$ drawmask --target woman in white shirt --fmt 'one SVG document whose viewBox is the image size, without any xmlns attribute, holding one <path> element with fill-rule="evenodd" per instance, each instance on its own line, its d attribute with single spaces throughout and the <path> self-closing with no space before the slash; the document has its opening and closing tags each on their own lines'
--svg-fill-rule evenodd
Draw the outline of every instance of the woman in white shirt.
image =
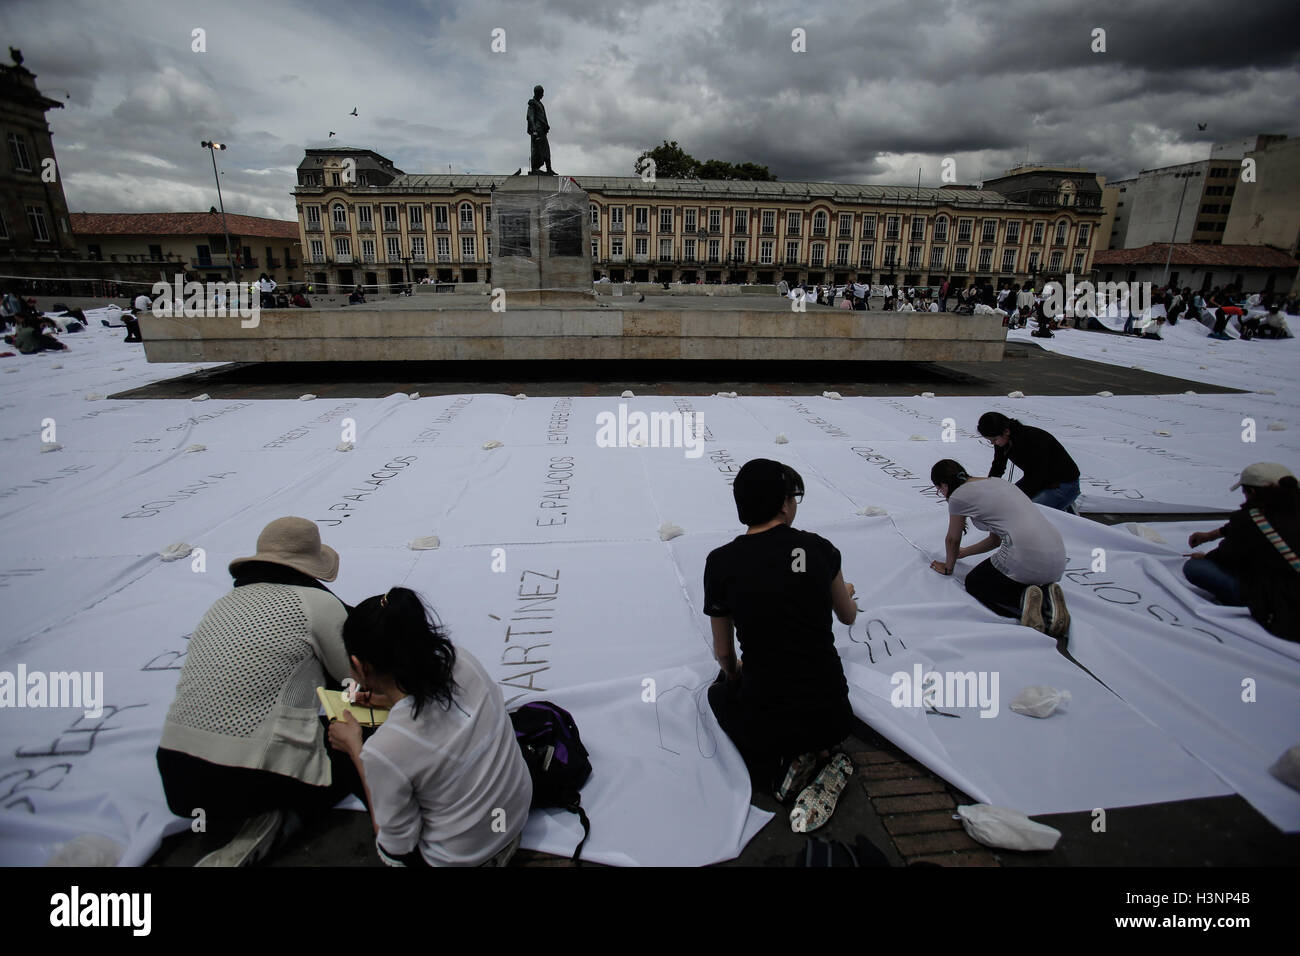
<svg viewBox="0 0 1300 956">
<path fill-rule="evenodd" d="M 945 541 L 945 560 L 931 562 L 932 569 L 941 574 L 952 575 L 957 559 L 998 550 L 968 573 L 964 584 L 968 592 L 996 614 L 1020 618 L 1020 623 L 1059 639 L 1067 637 L 1070 617 L 1059 582 L 1068 562 L 1062 537 L 1037 506 L 1015 485 L 997 478 L 974 478 L 957 462 L 949 459 L 937 462 L 931 470 L 931 482 L 949 503 L 950 522 Z M 968 516 L 977 529 L 990 532 L 988 537 L 974 545 L 959 547 Z"/>
<path fill-rule="evenodd" d="M 330 746 L 349 754 L 366 784 L 379 855 L 389 865 L 436 866 L 505 866 L 518 845 L 532 802 L 532 783 L 500 690 L 478 661 L 462 648 L 456 649 L 415 592 L 401 586 L 362 602 L 348 616 L 343 635 L 354 677 L 366 689 L 358 701 L 392 708 L 389 717 L 363 745 L 360 725 L 349 715 L 330 724 Z"/>
</svg>

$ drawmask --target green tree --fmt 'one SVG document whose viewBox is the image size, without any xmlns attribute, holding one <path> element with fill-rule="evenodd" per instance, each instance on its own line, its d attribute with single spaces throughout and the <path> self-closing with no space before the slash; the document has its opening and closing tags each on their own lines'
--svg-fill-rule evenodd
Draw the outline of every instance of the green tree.
<svg viewBox="0 0 1300 956">
<path fill-rule="evenodd" d="M 678 179 L 697 179 L 698 161 L 680 148 L 676 141 L 664 141 L 662 145 L 640 153 L 634 165 L 635 175 L 641 176 L 647 165 L 647 160 L 654 160 L 654 174 L 655 178 Z"/>
</svg>

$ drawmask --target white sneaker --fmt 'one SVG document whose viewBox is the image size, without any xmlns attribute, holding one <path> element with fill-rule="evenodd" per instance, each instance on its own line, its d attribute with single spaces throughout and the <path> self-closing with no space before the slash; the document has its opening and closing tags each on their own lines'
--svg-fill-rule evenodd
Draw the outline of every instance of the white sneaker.
<svg viewBox="0 0 1300 956">
<path fill-rule="evenodd" d="M 271 810 L 248 819 L 235 837 L 222 848 L 206 855 L 194 865 L 201 867 L 237 867 L 254 865 L 266 857 L 274 845 L 284 823 L 284 813 L 279 810 Z"/>
</svg>

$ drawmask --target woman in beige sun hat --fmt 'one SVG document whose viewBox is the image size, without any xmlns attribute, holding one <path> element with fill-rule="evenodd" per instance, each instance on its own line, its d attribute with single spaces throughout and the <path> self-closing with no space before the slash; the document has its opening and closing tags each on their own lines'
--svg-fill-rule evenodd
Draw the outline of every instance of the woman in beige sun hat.
<svg viewBox="0 0 1300 956">
<path fill-rule="evenodd" d="M 215 866 L 252 862 L 269 849 L 289 812 L 307 814 L 327 810 L 350 792 L 364 799 L 364 789 L 349 758 L 327 747 L 315 692 L 317 686 L 336 686 L 350 673 L 341 633 L 349 608 L 320 582 L 336 579 L 339 554 L 322 543 L 316 523 L 300 517 L 283 517 L 269 523 L 258 537 L 256 554 L 229 563 L 235 587 L 211 606 L 193 633 L 156 756 L 169 808 L 189 820 L 200 807 L 209 825 L 250 820 L 234 843 L 204 861 Z"/>
</svg>

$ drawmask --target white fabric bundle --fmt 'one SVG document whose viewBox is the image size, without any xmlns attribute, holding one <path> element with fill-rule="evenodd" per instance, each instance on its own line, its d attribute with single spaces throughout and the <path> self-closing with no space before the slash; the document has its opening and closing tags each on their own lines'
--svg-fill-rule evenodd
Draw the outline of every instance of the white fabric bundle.
<svg viewBox="0 0 1300 956">
<path fill-rule="evenodd" d="M 1049 851 L 1054 848 L 1061 835 L 1058 830 L 1035 822 L 1019 811 L 985 804 L 959 806 L 957 810 L 964 828 L 973 839 L 987 846 L 1019 851 Z"/>
<path fill-rule="evenodd" d="M 1069 690 L 1058 690 L 1054 687 L 1043 685 L 1034 685 L 1024 688 L 1010 704 L 1010 708 L 1014 712 L 1038 718 L 1045 718 L 1060 709 L 1064 709 L 1071 697 Z"/>
</svg>

